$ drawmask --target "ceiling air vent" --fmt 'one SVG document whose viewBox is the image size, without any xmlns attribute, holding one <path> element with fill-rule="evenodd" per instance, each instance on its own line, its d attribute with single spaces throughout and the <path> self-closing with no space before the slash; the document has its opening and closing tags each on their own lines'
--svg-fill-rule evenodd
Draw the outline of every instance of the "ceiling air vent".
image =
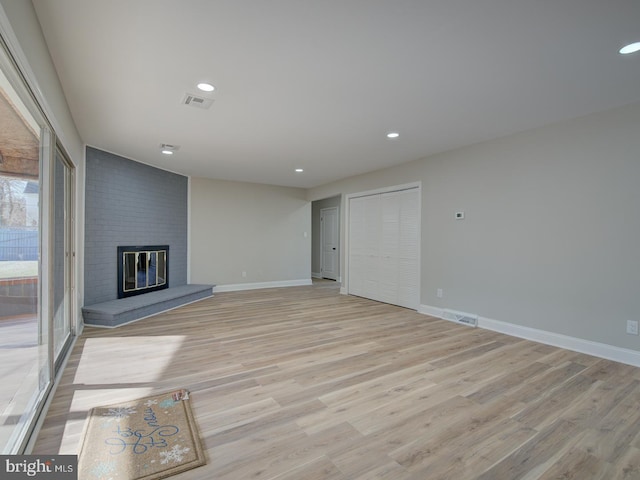
<svg viewBox="0 0 640 480">
<path fill-rule="evenodd" d="M 186 93 L 182 101 L 184 105 L 192 106 L 197 108 L 208 109 L 213 103 L 213 99 L 205 98 L 197 95 Z"/>
</svg>

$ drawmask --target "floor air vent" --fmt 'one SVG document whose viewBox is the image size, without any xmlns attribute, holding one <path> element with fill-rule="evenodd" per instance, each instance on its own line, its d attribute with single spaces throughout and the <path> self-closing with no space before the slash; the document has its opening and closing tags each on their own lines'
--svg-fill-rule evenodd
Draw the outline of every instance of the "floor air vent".
<svg viewBox="0 0 640 480">
<path fill-rule="evenodd" d="M 208 109 L 213 103 L 213 99 L 206 98 L 202 97 L 192 94 L 186 93 L 182 101 L 184 105 L 192 106 L 198 108 L 204 109 Z"/>
<path fill-rule="evenodd" d="M 470 314 L 447 309 L 443 309 L 443 318 L 458 323 L 474 327 L 478 326 L 477 325 L 478 319 L 477 315 Z"/>
</svg>

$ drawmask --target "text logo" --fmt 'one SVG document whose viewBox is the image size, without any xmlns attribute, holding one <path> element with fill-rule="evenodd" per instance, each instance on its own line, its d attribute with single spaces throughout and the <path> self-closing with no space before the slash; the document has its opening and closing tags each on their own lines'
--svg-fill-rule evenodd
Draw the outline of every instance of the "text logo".
<svg viewBox="0 0 640 480">
<path fill-rule="evenodd" d="M 26 479 L 73 480 L 77 480 L 77 455 L 0 455 L 0 476 L 1 480 Z"/>
</svg>

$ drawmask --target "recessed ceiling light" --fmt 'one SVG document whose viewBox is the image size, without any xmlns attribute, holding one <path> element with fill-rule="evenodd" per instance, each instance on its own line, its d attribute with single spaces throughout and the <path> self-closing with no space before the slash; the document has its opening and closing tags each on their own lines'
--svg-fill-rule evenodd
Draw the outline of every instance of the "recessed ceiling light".
<svg viewBox="0 0 640 480">
<path fill-rule="evenodd" d="M 387 137 L 391 139 L 400 137 L 399 136 L 399 133 L 395 132 L 391 132 L 387 134 Z"/>
<path fill-rule="evenodd" d="M 624 54 L 630 54 L 635 52 L 640 51 L 640 42 L 636 42 L 627 45 L 623 47 L 619 50 L 619 53 Z"/>
<path fill-rule="evenodd" d="M 208 92 L 212 92 L 215 88 L 214 86 L 208 83 L 199 83 L 196 87 L 202 91 Z"/>
<path fill-rule="evenodd" d="M 619 50 L 619 53 L 624 54 L 630 54 L 635 52 L 640 51 L 640 42 L 636 42 L 627 45 L 623 47 Z"/>
<path fill-rule="evenodd" d="M 297 168 L 296 167 L 295 172 L 300 173 L 304 172 L 305 171 L 301 168 Z"/>
<path fill-rule="evenodd" d="M 165 143 L 161 143 L 159 146 L 161 153 L 167 155 L 171 155 L 177 151 L 181 147 L 178 145 Z"/>
</svg>

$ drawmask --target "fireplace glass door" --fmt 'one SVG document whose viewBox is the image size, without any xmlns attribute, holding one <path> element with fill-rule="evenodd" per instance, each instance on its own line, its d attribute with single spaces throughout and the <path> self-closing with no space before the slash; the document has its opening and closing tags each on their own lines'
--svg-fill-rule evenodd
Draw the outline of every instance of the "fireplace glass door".
<svg viewBox="0 0 640 480">
<path fill-rule="evenodd" d="M 149 247 L 119 247 L 122 264 L 122 297 L 145 292 L 144 291 L 156 290 L 167 286 L 167 258 L 168 254 L 167 249 L 163 248 L 153 249 Z"/>
</svg>

